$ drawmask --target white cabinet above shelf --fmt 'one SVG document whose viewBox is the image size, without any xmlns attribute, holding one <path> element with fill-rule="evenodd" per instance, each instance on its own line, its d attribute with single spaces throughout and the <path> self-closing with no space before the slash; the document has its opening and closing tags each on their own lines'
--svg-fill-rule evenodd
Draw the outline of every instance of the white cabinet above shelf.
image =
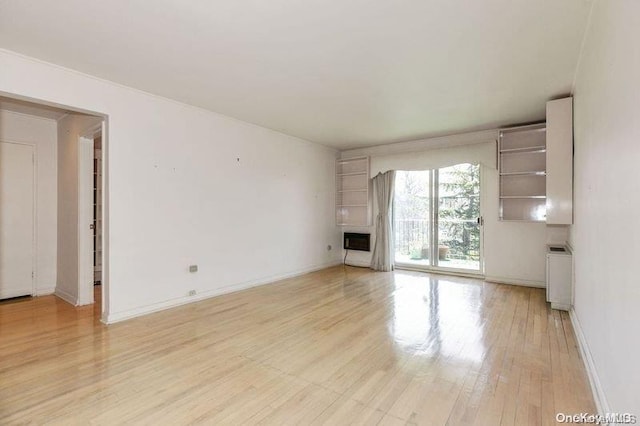
<svg viewBox="0 0 640 426">
<path fill-rule="evenodd" d="M 547 201 L 546 205 L 547 215 L 547 223 L 555 225 L 568 225 L 573 223 L 573 211 L 572 207 L 573 197 L 573 130 L 572 97 L 547 102 L 547 176 Z"/>
</svg>

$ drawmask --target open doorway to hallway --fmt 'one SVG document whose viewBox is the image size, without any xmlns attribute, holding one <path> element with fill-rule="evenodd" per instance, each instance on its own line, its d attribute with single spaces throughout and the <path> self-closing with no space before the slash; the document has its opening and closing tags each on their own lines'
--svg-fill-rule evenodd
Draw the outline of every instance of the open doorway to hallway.
<svg viewBox="0 0 640 426">
<path fill-rule="evenodd" d="M 98 315 L 104 317 L 107 285 L 103 268 L 106 259 L 104 233 L 106 218 L 104 207 L 104 178 L 102 157 L 106 144 L 106 125 L 104 116 L 46 104 L 0 96 L 0 300 L 18 297 L 33 297 L 54 294 L 59 298 L 76 306 L 96 304 Z M 95 283 L 104 284 L 94 288 Z"/>
</svg>

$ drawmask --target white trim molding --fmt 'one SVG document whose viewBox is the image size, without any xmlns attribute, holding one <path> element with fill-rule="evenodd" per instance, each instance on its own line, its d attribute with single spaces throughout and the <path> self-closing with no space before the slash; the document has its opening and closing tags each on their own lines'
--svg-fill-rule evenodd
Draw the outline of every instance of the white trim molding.
<svg viewBox="0 0 640 426">
<path fill-rule="evenodd" d="M 39 297 L 40 296 L 50 295 L 55 293 L 56 288 L 54 287 L 49 287 L 45 288 L 36 288 L 36 291 L 35 296 Z"/>
<path fill-rule="evenodd" d="M 546 283 L 543 281 L 539 281 L 529 280 L 514 278 L 502 277 L 486 276 L 485 281 L 494 283 L 521 286 L 539 288 L 546 288 Z"/>
<path fill-rule="evenodd" d="M 74 296 L 67 292 L 59 288 L 55 288 L 54 295 L 67 302 L 73 305 L 74 306 L 78 306 L 78 302 L 76 298 Z"/>
<path fill-rule="evenodd" d="M 590 384 L 597 412 L 600 414 L 610 413 L 611 411 L 609 404 L 603 389 L 586 339 L 581 327 L 577 316 L 574 309 L 569 310 L 570 319 L 576 335 L 579 350 L 584 363 Z"/>
<path fill-rule="evenodd" d="M 259 286 L 271 284 L 281 280 L 295 277 L 342 264 L 341 260 L 335 260 L 331 262 L 306 268 L 289 273 L 227 286 L 203 292 L 193 296 L 185 296 L 119 312 L 103 315 L 101 321 L 106 324 L 111 324 L 167 309 L 187 304 L 222 295 L 236 292 Z"/>
</svg>

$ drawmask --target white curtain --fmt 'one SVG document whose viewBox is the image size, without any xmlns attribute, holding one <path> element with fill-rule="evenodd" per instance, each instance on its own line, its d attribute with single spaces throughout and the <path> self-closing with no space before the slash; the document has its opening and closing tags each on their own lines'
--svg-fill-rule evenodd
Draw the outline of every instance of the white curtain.
<svg viewBox="0 0 640 426">
<path fill-rule="evenodd" d="M 373 182 L 377 197 L 378 209 L 378 213 L 376 225 L 376 238 L 370 267 L 377 271 L 391 271 L 394 267 L 394 249 L 392 223 L 392 208 L 395 177 L 395 171 L 387 171 L 385 174 L 380 173 L 373 178 Z"/>
</svg>

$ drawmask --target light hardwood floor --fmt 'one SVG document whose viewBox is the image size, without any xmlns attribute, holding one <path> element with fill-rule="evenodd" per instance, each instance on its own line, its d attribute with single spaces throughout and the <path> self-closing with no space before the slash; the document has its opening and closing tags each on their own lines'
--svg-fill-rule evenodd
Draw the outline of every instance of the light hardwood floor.
<svg viewBox="0 0 640 426">
<path fill-rule="evenodd" d="M 595 412 L 593 401 L 568 314 L 548 308 L 543 290 L 487 283 L 475 280 L 410 272 L 374 273 L 367 270 L 341 266 L 107 326 L 101 324 L 93 307 L 75 308 L 51 295 L 19 302 L 0 303 L 0 424 L 24 423 L 85 424 L 256 424 L 405 424 L 500 425 L 554 424 L 555 413 Z"/>
</svg>

